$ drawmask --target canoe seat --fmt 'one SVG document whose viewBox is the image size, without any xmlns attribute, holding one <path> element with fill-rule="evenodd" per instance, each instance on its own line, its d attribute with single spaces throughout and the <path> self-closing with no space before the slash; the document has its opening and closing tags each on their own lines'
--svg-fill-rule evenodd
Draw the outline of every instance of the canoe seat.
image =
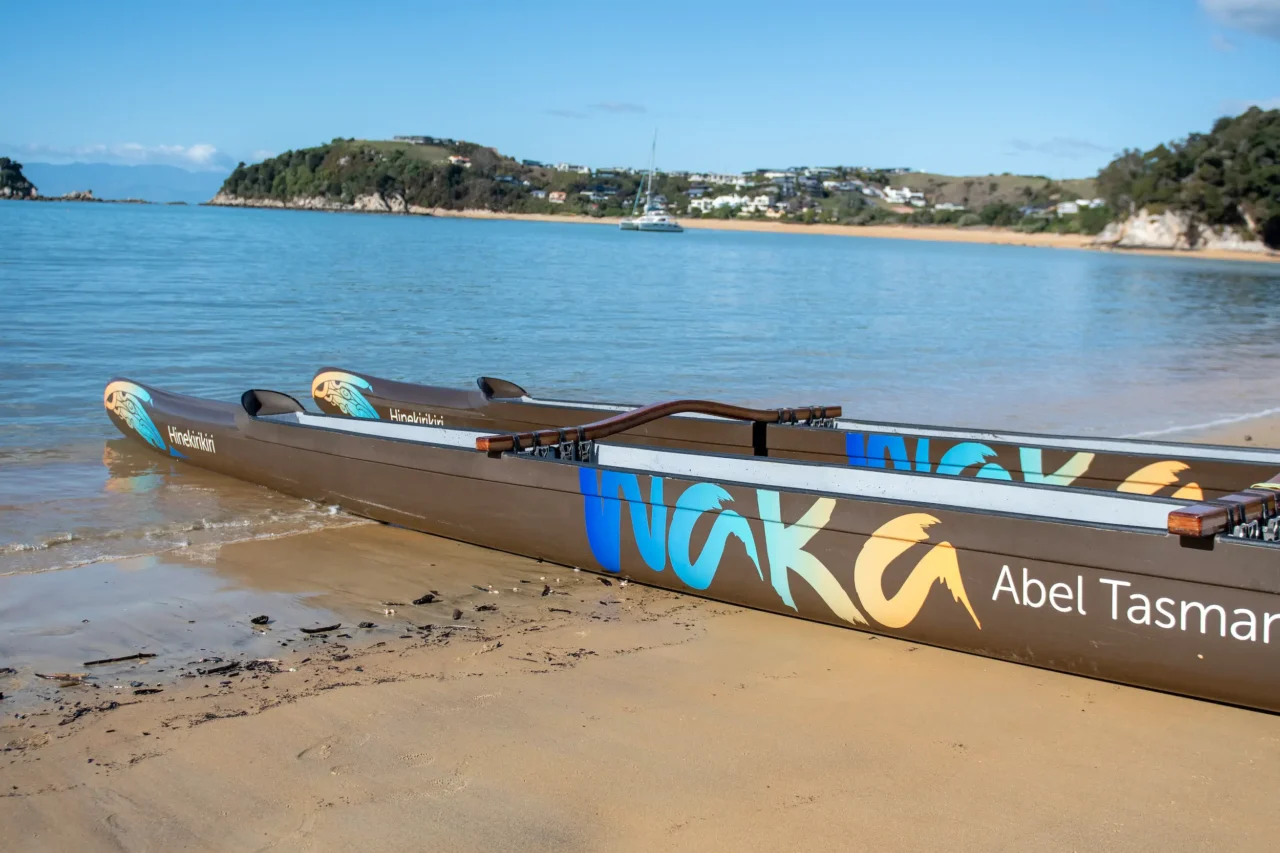
<svg viewBox="0 0 1280 853">
<path fill-rule="evenodd" d="M 242 405 L 248 414 L 255 417 L 306 411 L 297 400 L 286 394 L 274 391 L 253 389 L 245 392 L 241 398 Z"/>
<path fill-rule="evenodd" d="M 517 399 L 529 396 L 527 391 L 514 383 L 502 379 L 491 377 L 479 377 L 476 382 L 486 399 L 498 398 L 503 399 Z"/>
</svg>

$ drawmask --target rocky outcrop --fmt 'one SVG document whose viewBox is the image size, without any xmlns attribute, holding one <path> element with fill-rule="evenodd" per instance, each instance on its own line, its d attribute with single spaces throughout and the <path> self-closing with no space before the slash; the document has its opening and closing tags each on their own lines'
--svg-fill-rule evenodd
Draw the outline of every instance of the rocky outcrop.
<svg viewBox="0 0 1280 853">
<path fill-rule="evenodd" d="M 99 201 L 93 194 L 93 190 L 85 190 L 81 191 L 74 191 L 63 194 L 57 199 L 67 201 Z"/>
<path fill-rule="evenodd" d="M 1124 249 L 1213 250 L 1266 253 L 1270 251 L 1263 242 L 1229 226 L 1214 227 L 1198 224 L 1190 213 L 1169 211 L 1153 214 L 1144 209 L 1124 220 L 1110 223 L 1094 240 L 1094 245 Z"/>
<path fill-rule="evenodd" d="M 212 206 L 247 207 L 353 212 L 430 215 L 430 210 L 414 205 L 408 205 L 400 195 L 384 195 L 377 193 L 358 196 L 349 204 L 320 196 L 298 196 L 286 201 L 270 198 L 242 198 L 221 191 L 205 204 Z"/>
<path fill-rule="evenodd" d="M 36 188 L 32 186 L 25 190 L 20 189 L 16 191 L 11 186 L 2 186 L 0 189 L 0 198 L 13 199 L 35 199 L 38 194 Z"/>
</svg>

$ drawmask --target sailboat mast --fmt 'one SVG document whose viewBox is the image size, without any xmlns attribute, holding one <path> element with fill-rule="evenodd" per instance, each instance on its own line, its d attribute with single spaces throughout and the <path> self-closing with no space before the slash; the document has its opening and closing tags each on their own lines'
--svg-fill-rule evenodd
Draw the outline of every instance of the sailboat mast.
<svg viewBox="0 0 1280 853">
<path fill-rule="evenodd" d="M 651 204 L 654 172 L 656 160 L 656 139 L 657 131 L 655 130 L 651 150 L 651 163 L 648 181 L 648 190 L 646 194 L 646 211 L 650 208 Z"/>
</svg>

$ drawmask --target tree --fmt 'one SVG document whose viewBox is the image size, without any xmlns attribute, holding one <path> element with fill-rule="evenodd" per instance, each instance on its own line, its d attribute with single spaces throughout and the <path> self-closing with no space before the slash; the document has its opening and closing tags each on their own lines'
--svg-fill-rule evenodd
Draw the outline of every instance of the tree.
<svg viewBox="0 0 1280 853">
<path fill-rule="evenodd" d="M 1280 248 L 1276 234 L 1280 229 L 1280 110 L 1263 110 L 1254 106 L 1238 116 L 1219 119 L 1208 134 L 1192 133 L 1187 138 L 1162 144 L 1146 152 L 1128 149 L 1101 170 L 1097 178 L 1099 193 L 1115 216 L 1129 216 L 1143 208 L 1154 213 L 1169 208 L 1189 213 L 1196 224 L 1214 226 L 1232 225 L 1261 237 L 1269 246 Z"/>
<path fill-rule="evenodd" d="M 995 226 L 1011 226 L 1018 222 L 1022 217 L 1021 213 L 1018 208 L 1006 202 L 993 202 L 983 207 L 978 216 L 983 224 Z"/>
</svg>

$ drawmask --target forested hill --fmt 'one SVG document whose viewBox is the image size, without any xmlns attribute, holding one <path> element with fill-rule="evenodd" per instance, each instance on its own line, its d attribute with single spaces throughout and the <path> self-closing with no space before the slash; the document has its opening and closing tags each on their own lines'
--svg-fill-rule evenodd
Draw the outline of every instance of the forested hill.
<svg viewBox="0 0 1280 853">
<path fill-rule="evenodd" d="M 566 189 L 589 180 L 540 166 L 529 166 L 472 142 L 452 142 L 441 145 L 347 139 L 336 139 L 326 145 L 284 153 L 254 165 L 240 164 L 225 181 L 220 194 L 246 201 L 271 200 L 289 205 L 298 199 L 316 198 L 350 206 L 359 198 L 377 194 L 386 198 L 398 197 L 406 204 L 424 208 L 522 210 L 532 201 L 531 188 Z"/>
<path fill-rule="evenodd" d="M 0 157 L 0 197 L 7 198 L 32 198 L 36 196 L 36 187 L 24 176 L 22 164 L 5 157 Z"/>
<path fill-rule="evenodd" d="M 1098 190 L 1118 216 L 1128 216 L 1144 210 L 1153 215 L 1168 210 L 1188 214 L 1203 225 L 1242 228 L 1273 248 L 1280 248 L 1280 108 L 1266 111 L 1255 107 L 1234 118 L 1220 118 L 1208 134 L 1193 133 L 1184 139 L 1159 145 L 1149 151 L 1127 150 L 1100 171 L 1097 181 Z"/>
</svg>

